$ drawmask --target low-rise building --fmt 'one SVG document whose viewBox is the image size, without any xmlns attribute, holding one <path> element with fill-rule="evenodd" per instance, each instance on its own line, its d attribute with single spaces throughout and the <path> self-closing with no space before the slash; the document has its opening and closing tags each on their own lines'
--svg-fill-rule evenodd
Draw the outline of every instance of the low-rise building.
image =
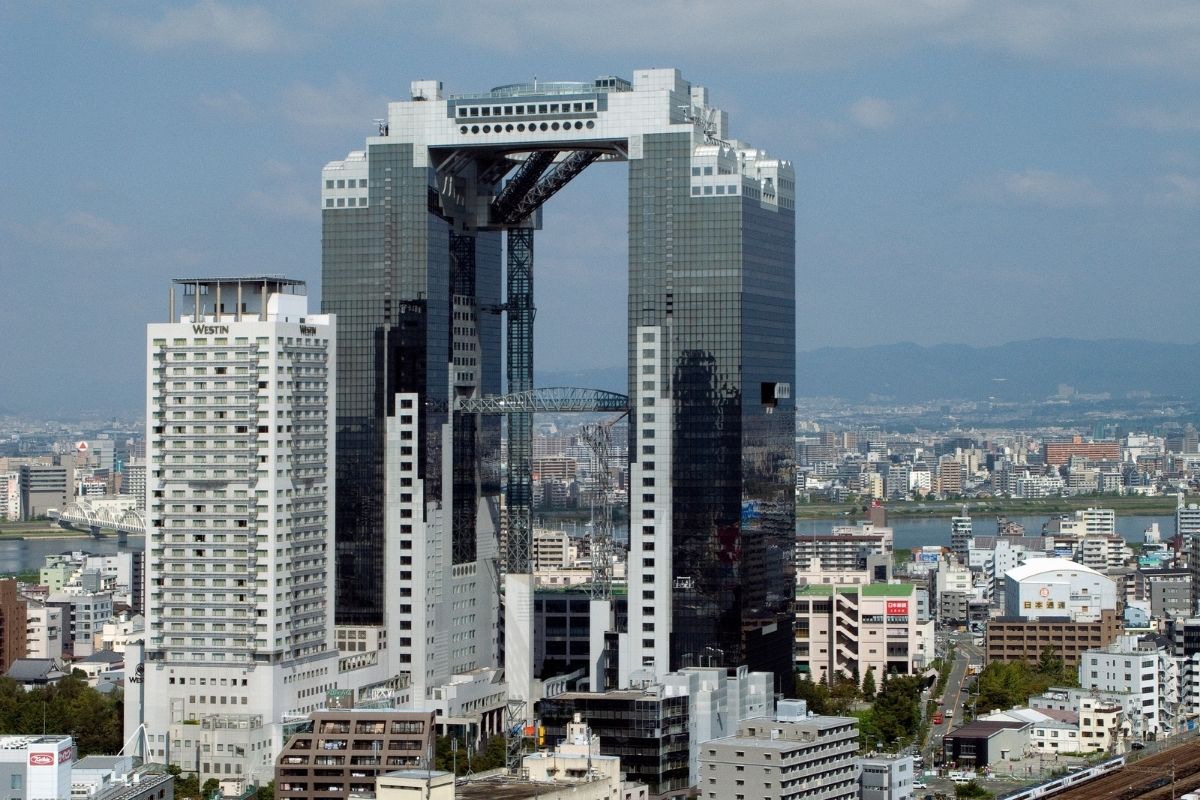
<svg viewBox="0 0 1200 800">
<path fill-rule="evenodd" d="M 866 757 L 857 759 L 860 775 L 860 800 L 909 800 L 913 797 L 915 774 L 913 756 L 888 756 Z"/>
<path fill-rule="evenodd" d="M 1064 617 L 1045 617 L 1033 620 L 1019 617 L 1000 617 L 989 620 L 986 629 L 985 649 L 987 661 L 1017 661 L 1036 662 L 1047 648 L 1051 648 L 1055 654 L 1061 657 L 1068 668 L 1077 668 L 1082 656 L 1087 650 L 1105 647 L 1116 639 L 1122 632 L 1122 622 L 1116 611 L 1105 610 L 1097 621 L 1080 622 Z"/>
<path fill-rule="evenodd" d="M 0 786 L 5 787 L 5 797 L 17 797 L 41 800 L 70 800 L 72 796 L 72 768 L 75 758 L 75 750 L 72 737 L 67 735 L 44 735 L 40 736 L 0 736 Z"/>
<path fill-rule="evenodd" d="M 405 769 L 430 768 L 435 736 L 433 713 L 374 709 L 329 709 L 312 713 L 308 722 L 287 742 L 275 763 L 275 797 L 300 800 L 312 797 L 343 798 L 375 791 L 375 778 L 384 773 Z"/>
<path fill-rule="evenodd" d="M 943 739 L 943 761 L 948 764 L 967 769 L 982 769 L 1006 759 L 1015 759 L 1024 754 L 1029 745 L 1032 724 L 1026 721 L 1008 720 L 994 721 L 976 720 L 949 732 Z"/>
<path fill-rule="evenodd" d="M 1139 694 L 1087 690 L 1074 687 L 1054 687 L 1041 694 L 1030 697 L 1029 708 L 1051 714 L 1066 712 L 1077 715 L 1080 732 L 1087 730 L 1094 732 L 1090 739 L 1098 739 L 1097 732 L 1112 731 L 1113 714 L 1118 718 L 1117 735 L 1120 739 L 1132 738 L 1141 739 L 1149 735 L 1145 728 L 1145 721 L 1141 713 L 1143 697 Z"/>
<path fill-rule="evenodd" d="M 705 744 L 701 752 L 698 796 L 707 800 L 728 800 L 742 796 L 771 800 L 857 800 L 859 793 L 858 767 L 855 758 L 858 746 L 858 720 L 850 717 L 814 716 L 795 721 L 781 721 L 772 717 L 742 721 L 735 736 L 716 739 Z"/>
<path fill-rule="evenodd" d="M 26 658 L 61 660 L 63 653 L 63 640 L 64 636 L 61 607 L 48 605 L 38 600 L 27 600 Z"/>
</svg>

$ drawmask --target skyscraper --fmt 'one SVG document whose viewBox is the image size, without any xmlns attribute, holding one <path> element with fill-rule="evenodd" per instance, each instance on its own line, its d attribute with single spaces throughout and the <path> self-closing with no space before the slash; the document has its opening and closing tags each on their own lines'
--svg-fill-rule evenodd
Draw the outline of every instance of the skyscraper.
<svg viewBox="0 0 1200 800">
<path fill-rule="evenodd" d="M 273 276 L 177 280 L 172 288 L 170 321 L 147 326 L 147 620 L 144 656 L 136 646 L 128 666 L 144 679 L 143 712 L 151 758 L 199 772 L 202 778 L 237 775 L 269 780 L 282 740 L 281 716 L 314 710 L 338 681 L 337 651 L 332 648 L 332 607 L 327 580 L 333 520 L 333 416 L 336 336 L 332 317 L 308 312 L 303 282 Z M 184 303 L 176 309 L 176 288 L 182 291 Z"/>
<path fill-rule="evenodd" d="M 775 671 L 783 688 L 791 679 L 794 501 L 792 385 L 794 381 L 794 174 L 790 164 L 728 137 L 728 117 L 674 69 L 636 70 L 632 82 L 611 75 L 588 82 L 539 82 L 503 86 L 478 94 L 446 97 L 439 81 L 414 81 L 411 101 L 390 103 L 387 119 L 363 149 L 327 165 L 322 175 L 324 309 L 339 318 L 337 615 L 346 624 L 385 624 L 385 575 L 393 556 L 405 554 L 405 536 L 444 529 L 458 574 L 486 571 L 499 491 L 497 418 L 453 411 L 455 400 L 500 393 L 500 315 L 507 314 L 507 392 L 531 389 L 533 242 L 542 204 L 590 163 L 621 160 L 629 163 L 629 381 L 632 481 L 629 622 L 620 639 L 620 683 L 654 679 L 681 665 L 713 665 Z M 407 448 L 422 489 L 409 495 L 407 532 L 392 525 L 386 497 L 403 491 L 405 473 L 390 471 L 389 428 L 403 415 L 414 425 Z M 526 453 L 516 446 L 510 454 L 509 517 L 527 500 Z M 510 415 L 511 440 L 518 443 L 530 420 Z M 501 298 L 501 245 L 507 243 L 507 294 Z M 525 637 L 526 631 L 506 630 L 507 643 Z M 521 564 L 509 543 L 509 573 Z"/>
</svg>

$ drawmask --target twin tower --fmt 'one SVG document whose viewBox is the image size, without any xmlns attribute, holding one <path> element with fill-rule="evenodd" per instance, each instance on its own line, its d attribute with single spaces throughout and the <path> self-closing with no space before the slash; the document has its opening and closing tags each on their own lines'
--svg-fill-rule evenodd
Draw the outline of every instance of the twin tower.
<svg viewBox="0 0 1200 800">
<path fill-rule="evenodd" d="M 382 627 L 417 691 L 459 671 L 495 664 L 500 646 L 497 587 L 505 585 L 504 652 L 510 686 L 522 680 L 533 618 L 529 605 L 529 409 L 518 405 L 504 425 L 483 400 L 532 391 L 534 234 L 541 224 L 541 205 L 585 168 L 625 161 L 628 171 L 628 384 L 630 529 L 627 616 L 610 614 L 593 637 L 592 689 L 626 688 L 686 666 L 741 666 L 775 673 L 779 692 L 791 688 L 793 637 L 795 279 L 793 166 L 729 136 L 726 114 L 709 104 L 707 91 L 665 68 L 585 82 L 540 82 L 503 86 L 482 94 L 446 96 L 439 81 L 415 81 L 410 101 L 392 103 L 366 147 L 326 166 L 322 175 L 322 310 L 337 317 L 336 480 L 336 612 L 339 625 Z M 509 438 L 506 480 L 500 445 L 505 427 Z"/>
</svg>

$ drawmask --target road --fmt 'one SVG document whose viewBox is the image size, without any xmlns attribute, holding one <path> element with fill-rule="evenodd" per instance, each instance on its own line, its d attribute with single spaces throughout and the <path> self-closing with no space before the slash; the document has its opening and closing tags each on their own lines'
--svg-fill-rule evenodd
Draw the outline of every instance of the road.
<svg viewBox="0 0 1200 800">
<path fill-rule="evenodd" d="M 964 699 L 964 686 L 968 664 L 981 664 L 983 660 L 982 650 L 973 644 L 973 636 L 969 634 L 954 634 L 949 637 L 949 642 L 955 646 L 955 661 L 938 707 L 945 716 L 943 723 L 931 724 L 930 737 L 925 749 L 926 763 L 933 764 L 940 760 L 941 744 L 944 737 L 955 724 L 961 724 L 963 717 Z M 950 711 L 954 712 L 951 716 L 946 713 Z"/>
</svg>

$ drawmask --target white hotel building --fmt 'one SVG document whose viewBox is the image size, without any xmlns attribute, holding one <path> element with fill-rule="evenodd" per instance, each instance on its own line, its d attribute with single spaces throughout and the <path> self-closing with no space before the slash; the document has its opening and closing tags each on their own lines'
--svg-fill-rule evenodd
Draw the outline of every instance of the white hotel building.
<svg viewBox="0 0 1200 800">
<path fill-rule="evenodd" d="M 308 312 L 303 282 L 270 276 L 176 280 L 172 286 L 170 322 L 149 325 L 147 342 L 146 637 L 144 656 L 132 645 L 126 659 L 133 674 L 142 660 L 142 703 L 138 703 L 136 683 L 127 694 L 126 728 L 137 727 L 139 706 L 147 729 L 148 758 L 200 772 L 200 779 L 240 775 L 264 782 L 272 777 L 274 759 L 282 745 L 281 718 L 286 714 L 304 714 L 322 705 L 327 690 L 336 687 L 338 654 L 332 643 L 333 611 L 329 576 L 333 549 L 333 445 L 335 333 L 333 317 Z M 176 290 L 184 296 L 177 312 Z"/>
</svg>

